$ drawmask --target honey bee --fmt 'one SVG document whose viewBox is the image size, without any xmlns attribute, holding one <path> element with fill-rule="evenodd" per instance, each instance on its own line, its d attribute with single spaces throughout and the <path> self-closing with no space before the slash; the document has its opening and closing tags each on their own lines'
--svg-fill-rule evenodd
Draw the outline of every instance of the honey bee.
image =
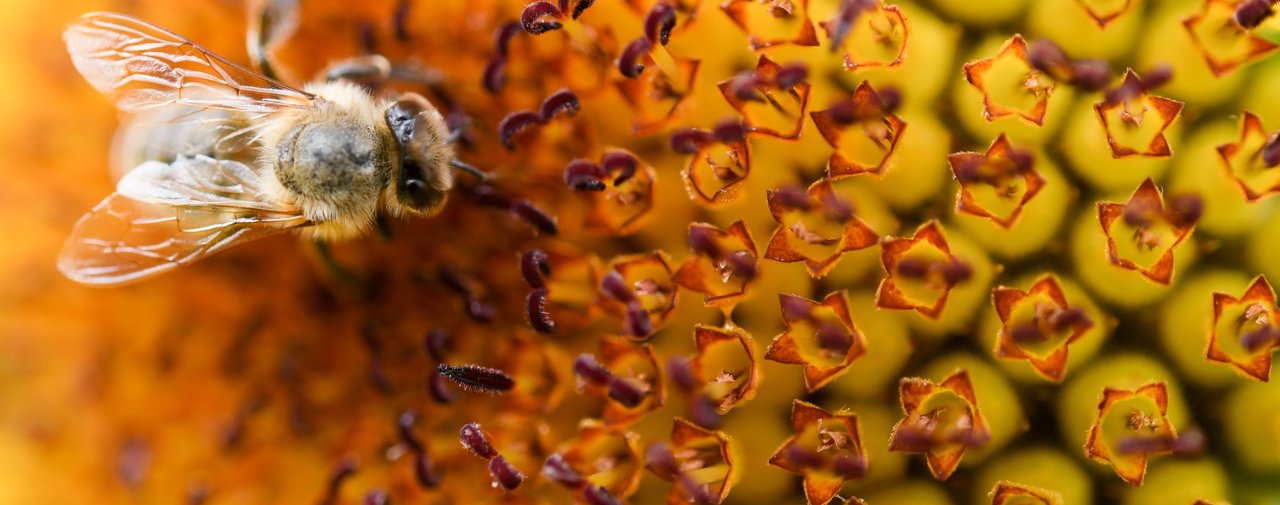
<svg viewBox="0 0 1280 505">
<path fill-rule="evenodd" d="M 456 158 L 451 133 L 441 113 L 421 95 L 411 93 L 379 99 L 363 88 L 341 80 L 311 84 L 299 90 L 242 67 L 174 33 L 127 15 L 91 12 L 68 27 L 63 37 L 76 69 L 125 115 L 126 127 L 116 146 L 147 158 L 122 172 L 114 192 L 78 221 L 60 253 L 57 266 L 69 279 L 89 285 L 114 285 L 140 280 L 190 263 L 246 241 L 295 230 L 324 242 L 358 237 L 371 226 L 379 212 L 431 216 L 441 210 L 454 183 L 453 167 L 484 175 Z M 150 122 L 162 127 L 143 130 L 126 128 L 133 122 Z"/>
</svg>

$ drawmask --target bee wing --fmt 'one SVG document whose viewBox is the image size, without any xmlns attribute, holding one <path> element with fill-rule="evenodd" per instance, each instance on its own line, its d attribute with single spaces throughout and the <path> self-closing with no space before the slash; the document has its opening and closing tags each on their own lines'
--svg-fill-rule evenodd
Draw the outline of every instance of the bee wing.
<svg viewBox="0 0 1280 505">
<path fill-rule="evenodd" d="M 66 29 L 64 39 L 75 66 L 91 85 L 106 96 L 123 112 L 136 112 L 175 105 L 203 109 L 221 109 L 267 114 L 285 109 L 305 109 L 313 106 L 314 96 L 241 67 L 183 37 L 135 18 L 115 13 L 91 13 L 83 16 Z"/>
<path fill-rule="evenodd" d="M 59 257 L 58 267 L 68 277 L 78 282 L 94 285 L 114 285 L 135 281 L 170 270 L 239 244 L 312 224 L 296 208 L 268 201 L 261 196 L 258 176 L 247 166 L 237 162 L 201 157 L 179 159 L 170 165 L 157 162 L 149 162 L 128 173 L 119 183 L 116 193 L 107 198 L 77 222 Z"/>
</svg>

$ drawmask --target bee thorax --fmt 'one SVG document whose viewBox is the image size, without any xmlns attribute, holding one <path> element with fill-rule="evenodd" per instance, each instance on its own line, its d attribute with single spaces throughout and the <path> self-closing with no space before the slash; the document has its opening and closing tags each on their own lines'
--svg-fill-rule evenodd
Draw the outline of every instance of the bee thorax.
<svg viewBox="0 0 1280 505">
<path fill-rule="evenodd" d="M 277 146 L 273 166 L 278 181 L 310 218 L 317 221 L 370 219 L 376 210 L 379 192 L 387 185 L 391 165 L 385 138 L 368 126 L 352 119 L 338 117 L 320 121 L 298 123 L 285 133 Z"/>
</svg>

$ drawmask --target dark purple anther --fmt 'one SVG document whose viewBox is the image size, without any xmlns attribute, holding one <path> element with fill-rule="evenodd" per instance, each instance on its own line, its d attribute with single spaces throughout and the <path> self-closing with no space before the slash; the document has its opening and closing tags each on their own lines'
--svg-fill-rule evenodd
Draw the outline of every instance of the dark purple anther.
<svg viewBox="0 0 1280 505">
<path fill-rule="evenodd" d="M 900 275 L 907 278 L 918 279 L 922 278 L 928 273 L 929 265 L 924 261 L 911 258 L 903 258 L 896 264 L 896 272 Z"/>
<path fill-rule="evenodd" d="M 1044 332 L 1040 330 L 1039 326 L 1031 324 L 1013 326 L 1010 330 L 1010 338 L 1015 342 L 1022 344 L 1029 344 L 1043 342 L 1049 338 Z"/>
<path fill-rule="evenodd" d="M 777 87 L 785 90 L 792 88 L 806 80 L 808 76 L 808 71 L 806 66 L 802 63 L 791 63 L 780 67 L 777 72 L 775 79 L 775 83 Z"/>
<path fill-rule="evenodd" d="M 789 446 L 784 458 L 795 466 L 806 469 L 820 467 L 823 463 L 823 459 L 821 455 L 813 449 L 796 444 Z"/>
<path fill-rule="evenodd" d="M 1194 458 L 1202 456 L 1205 451 L 1206 440 L 1203 432 L 1198 428 L 1192 427 L 1181 431 L 1174 443 L 1173 448 L 1173 452 L 1176 456 L 1183 457 Z"/>
<path fill-rule="evenodd" d="M 614 376 L 608 383 L 608 397 L 616 401 L 620 404 L 628 408 L 634 408 L 640 405 L 643 401 L 646 395 L 645 389 L 636 384 L 633 380 Z"/>
<path fill-rule="evenodd" d="M 1067 329 L 1080 324 L 1092 324 L 1083 310 L 1078 308 L 1069 307 L 1052 311 L 1048 318 L 1048 322 L 1054 329 L 1059 330 Z"/>
<path fill-rule="evenodd" d="M 701 226 L 694 226 L 689 228 L 689 247 L 692 252 L 706 256 L 713 259 L 721 257 L 721 251 L 718 245 L 715 229 Z"/>
<path fill-rule="evenodd" d="M 723 423 L 723 417 L 718 410 L 714 402 L 708 397 L 702 394 L 698 394 L 693 397 L 690 402 L 690 421 L 702 428 L 712 430 L 719 429 Z"/>
<path fill-rule="evenodd" d="M 617 270 L 612 270 L 602 278 L 600 289 L 603 293 L 618 301 L 625 302 L 630 302 L 636 299 L 633 290 L 629 288 L 625 280 Z"/>
<path fill-rule="evenodd" d="M 820 349 L 827 351 L 841 353 L 845 352 L 852 346 L 852 336 L 842 326 L 828 323 L 824 323 L 819 327 L 815 333 L 815 339 Z"/>
<path fill-rule="evenodd" d="M 386 492 L 381 490 L 377 490 L 369 492 L 365 496 L 363 502 L 364 505 L 389 505 L 390 501 Z"/>
<path fill-rule="evenodd" d="M 623 76 L 629 79 L 633 79 L 641 75 L 645 68 L 644 64 L 642 60 L 653 46 L 649 40 L 644 38 L 638 38 L 628 43 L 620 54 L 617 60 L 617 65 L 618 69 Z"/>
<path fill-rule="evenodd" d="M 879 99 L 881 112 L 884 114 L 889 114 L 894 112 L 901 106 L 903 99 L 902 93 L 897 87 L 887 86 L 877 91 L 876 95 Z"/>
<path fill-rule="evenodd" d="M 494 44 L 497 55 L 505 59 L 509 55 L 510 43 L 513 37 L 521 31 L 521 24 L 514 21 L 509 21 L 496 28 L 494 32 Z"/>
<path fill-rule="evenodd" d="M 594 4 L 595 0 L 578 0 L 574 7 L 571 15 L 572 19 L 577 19 L 583 12 Z"/>
<path fill-rule="evenodd" d="M 754 73 L 746 72 L 735 76 L 729 79 L 726 85 L 729 92 L 736 98 L 743 101 L 765 102 L 765 98 L 758 90 L 760 82 L 756 77 Z"/>
<path fill-rule="evenodd" d="M 556 325 L 550 316 L 546 309 L 548 292 L 546 288 L 538 288 L 531 291 L 526 298 L 526 315 L 527 321 L 534 330 L 540 333 L 549 334 L 556 332 Z"/>
<path fill-rule="evenodd" d="M 511 208 L 513 212 L 516 216 L 532 225 L 540 232 L 547 235 L 556 235 L 558 232 L 558 226 L 554 218 L 527 200 L 520 199 L 513 202 Z"/>
<path fill-rule="evenodd" d="M 623 502 L 608 492 L 608 490 L 601 486 L 588 486 L 583 492 L 582 499 L 588 505 L 623 505 Z"/>
<path fill-rule="evenodd" d="M 426 349 L 426 354 L 430 358 L 437 362 L 444 362 L 444 353 L 448 353 L 449 345 L 449 334 L 443 330 L 438 329 L 434 329 L 425 333 L 427 335 L 422 338 L 422 348 Z"/>
<path fill-rule="evenodd" d="M 1035 69 L 1056 78 L 1060 77 L 1060 69 L 1066 67 L 1072 62 L 1060 46 L 1048 39 L 1036 39 L 1029 44 L 1027 50 L 1027 62 Z"/>
<path fill-rule="evenodd" d="M 520 260 L 521 272 L 526 283 L 533 288 L 545 288 L 545 277 L 551 274 L 551 269 L 548 260 L 548 255 L 543 251 L 538 249 L 534 249 L 522 253 Z"/>
<path fill-rule="evenodd" d="M 447 380 L 438 370 L 434 370 L 429 374 L 428 385 L 428 391 L 430 395 L 437 403 L 444 404 L 450 404 L 456 400 L 456 396 L 453 391 L 449 388 Z"/>
<path fill-rule="evenodd" d="M 1080 59 L 1072 62 L 1070 84 L 1090 92 L 1103 91 L 1110 83 L 1112 74 L 1111 65 L 1104 59 Z"/>
<path fill-rule="evenodd" d="M 861 477 L 867 472 L 867 463 L 866 459 L 854 454 L 845 453 L 837 455 L 831 459 L 832 472 L 846 480 L 850 480 Z"/>
<path fill-rule="evenodd" d="M 802 211 L 806 211 L 810 210 L 812 203 L 805 189 L 795 186 L 782 186 L 768 191 L 772 201 L 787 209 Z"/>
<path fill-rule="evenodd" d="M 526 111 L 510 113 L 502 119 L 498 126 L 499 137 L 503 146 L 509 150 L 515 150 L 514 139 L 516 134 L 525 129 L 542 123 L 542 119 L 537 113 Z"/>
<path fill-rule="evenodd" d="M 942 266 L 941 274 L 945 282 L 949 285 L 953 285 L 970 279 L 974 273 L 973 267 L 962 261 L 953 259 Z"/>
<path fill-rule="evenodd" d="M 661 477 L 666 478 L 672 477 L 680 472 L 679 464 L 676 460 L 673 453 L 667 444 L 663 442 L 655 442 L 648 447 L 646 451 L 646 467 Z"/>
<path fill-rule="evenodd" d="M 639 301 L 633 301 L 628 304 L 625 319 L 625 330 L 628 335 L 636 337 L 645 337 L 651 334 L 655 330 L 647 312 Z"/>
<path fill-rule="evenodd" d="M 1274 167 L 1280 164 L 1280 131 L 1272 133 L 1268 136 L 1264 145 L 1261 149 L 1260 153 L 1263 161 L 1267 167 Z"/>
<path fill-rule="evenodd" d="M 413 426 L 416 422 L 418 416 L 412 411 L 406 410 L 401 413 L 397 421 L 397 433 L 402 443 L 412 451 L 419 454 L 425 450 L 424 446 L 412 430 Z"/>
<path fill-rule="evenodd" d="M 492 446 L 489 440 L 488 435 L 483 432 L 479 424 L 475 423 L 470 423 L 463 426 L 460 431 L 459 438 L 463 447 L 476 456 L 485 459 L 491 459 L 497 455 L 497 451 Z"/>
<path fill-rule="evenodd" d="M 715 140 L 711 133 L 703 130 L 695 129 L 685 129 L 673 132 L 669 140 L 673 151 L 679 154 L 692 154 L 696 153 L 704 146 Z"/>
<path fill-rule="evenodd" d="M 485 323 L 491 321 L 495 315 L 496 311 L 495 307 L 485 303 L 476 295 L 468 295 L 465 299 L 465 306 L 467 315 L 477 322 Z"/>
<path fill-rule="evenodd" d="M 516 489 L 526 477 L 513 466 L 502 455 L 498 455 L 489 461 L 488 469 L 490 474 L 494 479 L 504 490 L 509 491 Z"/>
<path fill-rule="evenodd" d="M 1154 89 L 1162 86 L 1170 81 L 1173 77 L 1173 68 L 1168 64 L 1161 63 L 1149 69 L 1141 75 L 1144 86 L 1148 89 Z"/>
<path fill-rule="evenodd" d="M 605 176 L 604 169 L 595 163 L 585 160 L 574 160 L 567 165 L 564 174 L 564 179 L 567 185 L 572 189 L 576 191 L 593 191 L 597 192 L 605 190 L 607 187 L 603 180 Z"/>
<path fill-rule="evenodd" d="M 323 505 L 332 505 L 337 503 L 338 498 L 342 484 L 355 473 L 358 468 L 358 461 L 355 456 L 348 455 L 343 457 L 333 471 L 330 476 L 326 494 L 320 503 Z"/>
<path fill-rule="evenodd" d="M 457 293 L 463 295 L 469 295 L 473 294 L 469 281 L 463 275 L 447 265 L 441 265 L 437 270 L 441 282 L 447 287 Z M 362 338 L 367 346 L 375 350 L 380 346 L 373 335 L 371 327 L 366 326 L 361 333 Z"/>
<path fill-rule="evenodd" d="M 551 455 L 544 463 L 542 470 L 542 474 L 550 481 L 570 489 L 576 490 L 586 487 L 588 483 L 586 479 L 580 474 L 565 460 L 561 454 L 557 453 Z"/>
<path fill-rule="evenodd" d="M 555 18 L 559 18 L 563 13 L 553 4 L 546 1 L 537 1 L 527 5 L 521 15 L 521 24 L 525 31 L 531 34 L 537 35 L 563 27 Z"/>
<path fill-rule="evenodd" d="M 635 174 L 638 168 L 638 161 L 635 157 L 628 153 L 619 151 L 612 151 L 603 155 L 600 163 L 605 173 L 614 176 L 613 185 L 618 186 L 631 179 Z"/>
<path fill-rule="evenodd" d="M 688 357 L 676 355 L 672 357 L 667 361 L 666 366 L 667 373 L 672 383 L 687 393 L 694 391 L 699 387 L 699 381 L 693 369 L 692 361 Z"/>
<path fill-rule="evenodd" d="M 508 197 L 500 193 L 491 186 L 487 185 L 476 186 L 472 195 L 478 205 L 495 208 L 508 209 L 512 207 L 512 200 Z"/>
<path fill-rule="evenodd" d="M 150 468 L 152 456 L 150 450 L 145 442 L 137 438 L 130 438 L 124 442 L 116 458 L 115 475 L 128 487 L 135 488 L 142 484 Z"/>
<path fill-rule="evenodd" d="M 725 259 L 733 273 L 747 278 L 751 278 L 755 276 L 757 268 L 757 262 L 755 257 L 749 252 L 745 250 L 740 250 L 729 254 Z"/>
<path fill-rule="evenodd" d="M 437 371 L 466 391 L 474 393 L 499 394 L 507 392 L 514 388 L 515 382 L 509 375 L 499 370 L 471 364 L 453 366 L 440 363 L 437 367 Z"/>
<path fill-rule="evenodd" d="M 828 218 L 841 223 L 850 221 L 854 216 L 854 209 L 851 203 L 833 193 L 827 193 L 821 197 L 821 203 L 823 204 L 825 213 Z"/>
<path fill-rule="evenodd" d="M 1246 29 L 1251 29 L 1255 28 L 1268 18 L 1274 14 L 1271 5 L 1271 0 L 1244 0 L 1236 5 L 1236 10 L 1234 14 L 1234 19 L 1237 24 Z"/>
<path fill-rule="evenodd" d="M 664 46 L 668 44 L 671 32 L 676 24 L 677 19 L 676 12 L 673 6 L 666 1 L 662 0 L 655 4 L 646 17 L 644 27 L 644 32 L 647 39 L 653 43 L 658 43 Z"/>
<path fill-rule="evenodd" d="M 483 71 L 482 83 L 484 88 L 491 93 L 496 93 L 500 91 L 505 84 L 505 68 L 506 62 L 501 56 L 495 55 L 487 63 Z"/>
<path fill-rule="evenodd" d="M 425 451 L 414 455 L 414 472 L 415 478 L 424 489 L 433 489 L 439 486 L 441 479 L 439 474 L 436 470 L 428 454 Z"/>
<path fill-rule="evenodd" d="M 691 503 L 695 505 L 714 505 L 720 502 L 711 492 L 707 484 L 699 483 L 688 473 L 681 473 L 678 478 L 678 483 Z"/>
<path fill-rule="evenodd" d="M 442 329 L 436 328 L 429 331 L 424 338 L 424 346 L 427 356 L 437 362 L 442 362 L 449 348 L 449 341 L 448 334 Z"/>
<path fill-rule="evenodd" d="M 573 367 L 574 373 L 584 381 L 596 385 L 605 385 L 615 378 L 609 370 L 599 363 L 593 355 L 584 353 L 576 357 Z"/>
<path fill-rule="evenodd" d="M 738 119 L 728 119 L 720 122 L 713 129 L 713 137 L 724 143 L 740 142 L 745 138 L 746 132 L 745 126 Z"/>
<path fill-rule="evenodd" d="M 1240 338 L 1242 347 L 1251 354 L 1268 348 L 1280 340 L 1280 329 L 1271 325 L 1267 325 L 1252 331 L 1244 333 Z"/>
<path fill-rule="evenodd" d="M 567 88 L 562 88 L 546 98 L 542 103 L 540 109 L 540 116 L 543 123 L 548 122 L 562 113 L 571 116 L 575 115 L 580 109 L 580 103 L 577 95 Z"/>
<path fill-rule="evenodd" d="M 807 321 L 813 319 L 812 307 L 811 302 L 799 296 L 789 295 L 787 296 L 779 296 L 781 311 L 784 317 L 788 321 Z"/>
<path fill-rule="evenodd" d="M 1190 226 L 1195 224 L 1202 217 L 1204 209 L 1204 201 L 1199 195 L 1192 193 L 1182 193 L 1171 197 L 1168 203 L 1169 217 L 1170 223 L 1174 226 Z"/>
<path fill-rule="evenodd" d="M 1175 441 L 1172 437 L 1154 436 L 1128 436 L 1119 439 L 1115 445 L 1116 452 L 1122 455 L 1130 455 L 1142 453 L 1146 454 L 1171 451 L 1175 445 Z"/>
</svg>

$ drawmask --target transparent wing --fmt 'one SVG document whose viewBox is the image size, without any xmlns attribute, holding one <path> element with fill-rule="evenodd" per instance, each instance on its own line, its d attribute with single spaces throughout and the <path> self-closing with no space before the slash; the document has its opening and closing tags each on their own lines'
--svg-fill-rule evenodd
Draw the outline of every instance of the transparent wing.
<svg viewBox="0 0 1280 505">
<path fill-rule="evenodd" d="M 63 248 L 58 261 L 59 269 L 72 280 L 91 285 L 113 285 L 135 281 L 179 267 L 238 244 L 305 226 L 311 223 L 295 208 L 267 201 L 260 196 L 257 175 L 248 167 L 239 163 L 202 157 L 180 159 L 171 165 L 155 162 L 147 163 L 130 172 L 119 183 L 117 191 L 79 220 Z"/>
<path fill-rule="evenodd" d="M 135 112 L 176 105 L 202 109 L 223 109 L 265 114 L 281 110 L 313 107 L 314 96 L 241 67 L 176 34 L 129 16 L 111 13 L 89 13 L 73 23 L 63 35 L 75 67 L 91 85 L 104 94 L 122 111 Z"/>
</svg>

